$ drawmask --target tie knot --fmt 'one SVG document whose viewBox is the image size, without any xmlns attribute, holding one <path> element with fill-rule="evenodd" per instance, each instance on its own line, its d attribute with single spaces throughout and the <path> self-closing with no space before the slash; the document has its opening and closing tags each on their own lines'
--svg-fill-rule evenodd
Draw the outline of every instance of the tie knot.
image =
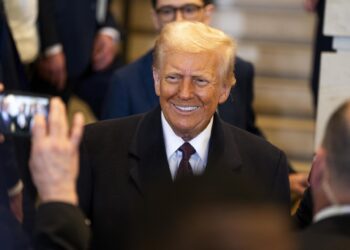
<svg viewBox="0 0 350 250">
<path fill-rule="evenodd" d="M 188 161 L 190 159 L 191 155 L 195 153 L 196 152 L 192 145 L 190 143 L 186 142 L 178 149 L 182 152 L 183 155 L 182 158 L 183 159 Z"/>
</svg>

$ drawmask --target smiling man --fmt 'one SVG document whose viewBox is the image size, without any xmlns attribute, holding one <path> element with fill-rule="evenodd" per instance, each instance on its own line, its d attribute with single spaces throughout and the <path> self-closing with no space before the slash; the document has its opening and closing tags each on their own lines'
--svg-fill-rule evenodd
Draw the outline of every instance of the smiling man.
<svg viewBox="0 0 350 250">
<path fill-rule="evenodd" d="M 235 81 L 232 73 L 229 77 L 217 72 L 216 65 L 220 65 L 224 58 L 215 54 L 212 52 L 192 53 L 192 49 L 197 50 L 196 45 L 191 48 L 189 44 L 180 49 L 187 52 L 182 52 L 170 51 L 160 59 L 160 55 L 156 55 L 157 60 L 155 64 L 154 72 L 155 86 L 156 93 L 159 97 L 164 117 L 163 122 L 168 123 L 177 136 L 181 138 L 185 141 L 190 141 L 202 132 L 208 125 L 212 119 L 218 105 L 227 99 L 231 87 Z M 161 54 L 165 50 L 171 50 L 171 48 L 164 48 L 160 42 L 159 47 L 156 53 Z M 160 60 L 167 62 L 163 66 Z M 166 40 L 163 44 L 169 44 Z M 229 50 L 227 54 L 233 54 Z"/>
<path fill-rule="evenodd" d="M 289 195 L 288 172 L 285 154 L 264 140 L 242 130 L 223 122 L 215 112 L 220 103 L 225 102 L 235 81 L 233 70 L 236 48 L 234 42 L 221 31 L 211 28 L 202 23 L 184 22 L 172 22 L 163 28 L 155 47 L 153 72 L 155 89 L 160 101 L 160 106 L 147 113 L 126 118 L 104 121 L 86 127 L 86 130 L 82 144 L 80 176 L 78 183 L 79 203 L 91 222 L 93 233 L 93 249 L 126 249 L 125 241 L 130 234 L 130 219 L 134 219 L 136 214 L 132 209 L 154 194 L 154 184 L 171 185 L 173 181 L 195 175 L 212 175 L 221 174 L 246 177 L 255 185 L 258 179 L 269 194 L 268 200 L 272 196 L 286 207 L 286 215 L 289 214 Z"/>
<path fill-rule="evenodd" d="M 159 99 L 155 92 L 152 75 L 153 53 L 153 48 L 137 60 L 121 68 L 115 72 L 110 82 L 102 110 L 102 119 L 107 119 L 119 117 L 123 117 L 146 112 L 159 105 Z M 253 99 L 254 95 L 253 90 L 254 68 L 252 64 L 239 57 L 235 57 L 234 69 L 237 80 L 237 84 L 231 90 L 230 97 L 218 107 L 218 112 L 223 120 L 245 130 L 257 135 L 261 135 L 261 130 L 255 125 L 255 113 L 253 109 Z M 165 25 L 174 21 L 195 21 L 210 25 L 213 14 L 215 10 L 215 6 L 212 0 L 150 0 L 152 7 L 151 17 L 155 28 L 159 33 Z"/>
</svg>

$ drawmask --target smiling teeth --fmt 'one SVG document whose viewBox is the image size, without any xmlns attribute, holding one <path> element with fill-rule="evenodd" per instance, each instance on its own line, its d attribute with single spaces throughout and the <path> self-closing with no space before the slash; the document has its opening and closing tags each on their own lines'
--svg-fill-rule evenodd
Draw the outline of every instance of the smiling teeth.
<svg viewBox="0 0 350 250">
<path fill-rule="evenodd" d="M 176 108 L 182 111 L 188 112 L 198 109 L 198 106 L 177 106 L 175 105 Z"/>
</svg>

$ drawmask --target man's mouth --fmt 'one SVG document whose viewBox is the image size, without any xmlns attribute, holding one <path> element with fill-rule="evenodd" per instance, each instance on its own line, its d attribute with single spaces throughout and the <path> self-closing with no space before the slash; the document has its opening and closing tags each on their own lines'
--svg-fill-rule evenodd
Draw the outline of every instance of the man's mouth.
<svg viewBox="0 0 350 250">
<path fill-rule="evenodd" d="M 185 105 L 187 106 L 175 105 L 174 103 L 175 108 L 183 112 L 190 112 L 198 109 L 200 107 L 198 106 L 193 106 Z"/>
</svg>

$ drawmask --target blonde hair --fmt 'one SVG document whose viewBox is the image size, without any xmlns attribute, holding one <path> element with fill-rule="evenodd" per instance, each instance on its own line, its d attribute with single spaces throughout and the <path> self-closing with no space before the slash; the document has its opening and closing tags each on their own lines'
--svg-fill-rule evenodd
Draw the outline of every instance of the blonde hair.
<svg viewBox="0 0 350 250">
<path fill-rule="evenodd" d="M 235 84 L 236 80 L 234 74 L 234 66 L 236 50 L 236 44 L 230 37 L 220 30 L 211 27 L 199 22 L 180 21 L 176 22 L 172 22 L 166 25 L 162 30 L 156 41 L 154 53 L 154 63 L 153 67 L 156 69 L 160 69 L 162 64 L 162 60 L 165 54 L 170 52 L 172 53 L 181 52 L 197 54 L 195 53 L 212 52 L 218 57 L 218 75 L 227 85 L 232 86 Z"/>
</svg>

